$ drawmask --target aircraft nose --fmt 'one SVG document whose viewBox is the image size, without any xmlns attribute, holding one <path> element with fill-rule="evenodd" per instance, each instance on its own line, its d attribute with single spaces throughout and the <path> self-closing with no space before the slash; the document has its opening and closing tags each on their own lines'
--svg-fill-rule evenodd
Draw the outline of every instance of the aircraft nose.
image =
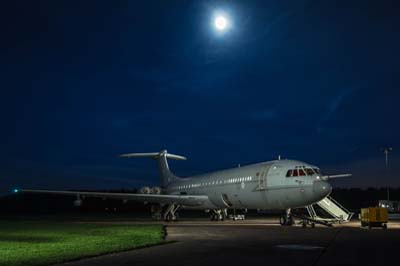
<svg viewBox="0 0 400 266">
<path fill-rule="evenodd" d="M 328 182 L 324 181 L 314 181 L 313 186 L 313 191 L 316 195 L 317 196 L 321 198 L 321 199 L 324 198 L 331 193 L 332 187 Z"/>
</svg>

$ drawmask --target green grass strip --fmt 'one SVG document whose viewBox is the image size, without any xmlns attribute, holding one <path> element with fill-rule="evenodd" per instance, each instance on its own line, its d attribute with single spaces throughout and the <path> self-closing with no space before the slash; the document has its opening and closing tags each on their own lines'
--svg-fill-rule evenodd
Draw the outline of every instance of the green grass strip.
<svg viewBox="0 0 400 266">
<path fill-rule="evenodd" d="M 162 225 L 137 225 L 97 224 L 89 223 L 81 224 L 54 222 L 0 222 L 0 266 L 39 266 L 50 265 L 76 259 L 132 249 L 162 243 L 164 242 L 164 231 Z"/>
</svg>

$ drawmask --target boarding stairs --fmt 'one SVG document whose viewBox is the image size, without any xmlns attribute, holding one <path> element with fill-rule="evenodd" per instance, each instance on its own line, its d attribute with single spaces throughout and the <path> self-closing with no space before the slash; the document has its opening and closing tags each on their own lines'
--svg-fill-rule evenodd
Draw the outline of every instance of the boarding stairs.
<svg viewBox="0 0 400 266">
<path fill-rule="evenodd" d="M 313 220 L 322 222 L 330 224 L 337 223 L 345 223 L 350 221 L 354 213 L 349 211 L 339 203 L 331 197 L 328 196 L 323 199 L 315 204 L 311 205 L 306 206 L 309 216 Z M 332 217 L 322 217 L 317 213 L 315 209 L 314 205 L 316 205 L 322 209 Z"/>
</svg>

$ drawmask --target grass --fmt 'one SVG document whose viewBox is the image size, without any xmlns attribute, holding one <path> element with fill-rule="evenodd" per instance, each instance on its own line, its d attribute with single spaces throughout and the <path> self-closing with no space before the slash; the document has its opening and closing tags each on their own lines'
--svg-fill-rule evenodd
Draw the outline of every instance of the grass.
<svg viewBox="0 0 400 266">
<path fill-rule="evenodd" d="M 96 224 L 90 223 L 80 224 L 56 222 L 0 222 L 0 266 L 41 266 L 50 265 L 76 259 L 120 251 L 162 243 L 164 238 L 164 231 L 162 225 L 124 225 Z"/>
</svg>

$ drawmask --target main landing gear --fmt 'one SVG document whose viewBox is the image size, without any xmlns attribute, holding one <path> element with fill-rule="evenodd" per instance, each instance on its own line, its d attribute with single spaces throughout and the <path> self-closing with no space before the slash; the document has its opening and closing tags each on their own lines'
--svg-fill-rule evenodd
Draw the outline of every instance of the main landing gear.
<svg viewBox="0 0 400 266">
<path fill-rule="evenodd" d="M 280 224 L 283 226 L 291 226 L 295 224 L 295 222 L 294 218 L 301 220 L 298 224 L 299 224 L 304 228 L 308 226 L 312 228 L 314 228 L 316 224 L 319 224 L 327 226 L 332 226 L 332 224 L 326 221 L 321 221 L 302 215 L 296 214 L 292 214 L 290 209 L 286 209 L 286 214 L 280 217 Z"/>
<path fill-rule="evenodd" d="M 159 204 L 154 204 L 156 205 L 151 205 L 150 212 L 151 210 L 151 216 L 154 221 L 161 221 L 162 219 L 162 206 Z"/>
<path fill-rule="evenodd" d="M 227 216 L 227 210 L 225 209 L 215 209 L 210 211 L 210 220 L 213 221 L 224 221 Z"/>
<path fill-rule="evenodd" d="M 292 215 L 291 214 L 291 209 L 289 208 L 290 209 L 286 209 L 286 214 L 281 216 L 279 221 L 282 226 L 290 226 L 294 225 L 294 219 Z"/>
<path fill-rule="evenodd" d="M 178 219 L 178 215 L 177 210 L 182 206 L 175 204 L 169 204 L 165 209 L 164 213 L 163 211 L 163 207 L 159 205 L 156 205 L 152 206 L 151 211 L 151 215 L 153 219 L 159 221 L 162 219 L 167 222 L 175 221 Z"/>
</svg>

